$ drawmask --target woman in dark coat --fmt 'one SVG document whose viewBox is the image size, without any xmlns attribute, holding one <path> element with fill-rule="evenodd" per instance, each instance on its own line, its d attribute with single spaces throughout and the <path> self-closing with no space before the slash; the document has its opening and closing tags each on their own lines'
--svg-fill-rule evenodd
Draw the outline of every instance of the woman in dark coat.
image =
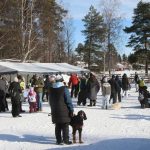
<svg viewBox="0 0 150 150">
<path fill-rule="evenodd" d="M 111 87 L 111 93 L 109 103 L 111 102 L 111 99 L 114 101 L 111 103 L 115 104 L 117 101 L 117 91 L 118 93 L 117 83 L 115 79 L 115 75 L 112 75 L 112 78 L 107 82 L 110 83 Z"/>
<path fill-rule="evenodd" d="M 6 95 L 6 83 L 0 75 L 0 112 L 5 112 L 6 107 L 6 103 L 5 99 Z"/>
<path fill-rule="evenodd" d="M 117 84 L 117 96 L 118 102 L 121 102 L 121 93 L 122 83 L 118 75 L 117 75 L 115 79 Z"/>
<path fill-rule="evenodd" d="M 70 142 L 69 139 L 69 124 L 71 120 L 70 116 L 73 115 L 73 107 L 71 97 L 69 93 L 69 91 L 67 87 L 65 86 L 64 85 L 62 81 L 63 81 L 61 76 L 59 75 L 57 75 L 56 78 L 56 83 L 53 83 L 52 87 L 50 87 L 50 93 L 49 97 L 51 110 L 52 117 L 52 121 L 55 125 L 55 134 L 57 142 L 55 143 L 60 144 L 62 144 L 63 141 L 66 144 L 72 144 L 71 140 Z M 63 140 L 62 138 L 63 136 Z"/>
<path fill-rule="evenodd" d="M 129 79 L 128 78 L 126 74 L 125 73 L 122 77 L 122 86 L 123 94 L 127 97 L 128 97 L 128 93 L 127 93 L 130 87 Z"/>
<path fill-rule="evenodd" d="M 86 100 L 87 96 L 86 87 L 87 81 L 85 76 L 82 76 L 80 80 L 79 88 L 80 90 L 78 96 L 78 100 L 77 105 L 80 105 L 82 103 L 84 107 L 86 104 Z"/>
<path fill-rule="evenodd" d="M 90 77 L 87 82 L 87 98 L 91 99 L 90 100 L 90 104 L 87 106 L 95 106 L 96 104 L 97 94 L 100 89 L 100 86 L 98 81 L 95 76 L 95 74 L 94 76 L 91 72 L 90 74 Z"/>
<path fill-rule="evenodd" d="M 20 111 L 20 101 L 21 97 L 20 94 L 22 91 L 20 85 L 18 81 L 18 78 L 16 77 L 15 76 L 14 80 L 10 85 L 9 89 L 8 90 L 10 94 L 11 98 L 12 108 L 12 116 L 15 117 L 22 117 L 19 115 Z"/>
</svg>

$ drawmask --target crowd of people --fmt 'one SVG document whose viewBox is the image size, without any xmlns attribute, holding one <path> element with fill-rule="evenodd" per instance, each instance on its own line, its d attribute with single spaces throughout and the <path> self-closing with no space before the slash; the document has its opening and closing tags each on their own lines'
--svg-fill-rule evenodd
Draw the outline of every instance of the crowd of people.
<svg viewBox="0 0 150 150">
<path fill-rule="evenodd" d="M 123 76 L 114 75 L 110 78 L 104 75 L 101 79 L 101 80 L 98 81 L 95 74 L 94 73 L 79 75 L 79 77 L 76 73 L 72 73 L 70 76 L 69 81 L 68 83 L 64 82 L 63 81 L 64 85 L 70 88 L 70 94 L 71 98 L 77 98 L 77 105 L 90 106 L 96 106 L 97 97 L 97 93 L 98 93 L 100 89 L 100 84 L 101 86 L 101 90 L 103 98 L 102 101 L 102 108 L 107 108 L 111 103 L 114 104 L 118 102 L 121 102 L 123 96 L 124 97 L 128 97 L 128 92 L 131 88 L 130 83 L 131 82 L 129 78 L 128 78 L 126 74 L 123 74 Z M 28 100 L 29 104 L 29 111 L 30 113 L 38 111 L 42 111 L 42 102 L 45 101 L 49 102 L 49 90 L 52 84 L 51 80 L 54 76 L 55 75 L 51 76 L 47 75 L 43 77 L 42 76 L 34 75 L 33 76 L 30 80 L 28 85 L 26 85 L 24 77 L 20 75 L 16 76 L 18 77 L 15 77 L 13 82 L 9 84 L 5 77 L 0 77 L 0 112 L 4 112 L 9 110 L 6 98 L 6 95 L 8 92 L 11 97 L 12 107 L 12 111 L 15 107 L 14 111 L 18 108 L 20 112 L 25 112 L 22 108 L 22 102 L 26 99 Z M 143 78 L 139 77 L 139 76 L 136 71 L 135 73 L 134 80 L 136 91 L 137 92 L 139 92 L 139 99 L 142 99 L 143 96 L 147 97 L 145 102 L 144 103 L 149 103 L 147 102 L 146 102 L 149 96 L 149 93 L 146 86 Z M 142 104 L 141 108 L 147 107 L 147 104 L 143 105 L 143 103 Z M 17 114 L 13 115 L 14 117 L 19 116 L 18 112 Z M 87 104 L 87 100 L 88 100 L 89 104 Z M 14 113 L 13 110 L 12 113 Z M 57 76 L 56 74 L 55 77 Z"/>
<path fill-rule="evenodd" d="M 38 75 L 33 75 L 29 82 L 27 85 L 23 76 L 19 75 L 15 77 L 13 81 L 9 84 L 5 77 L 0 77 L 0 112 L 4 112 L 9 110 L 6 97 L 6 95 L 8 92 L 11 99 L 12 108 L 11 111 L 13 117 L 21 117 L 20 113 L 25 112 L 22 108 L 22 102 L 26 100 L 29 104 L 29 113 L 38 112 L 43 110 L 43 101 L 48 101 L 51 109 L 52 122 L 55 124 L 55 129 L 56 143 L 59 144 L 65 143 L 66 144 L 73 144 L 69 139 L 69 125 L 71 117 L 73 117 L 74 113 L 74 108 L 72 102 L 72 98 L 77 98 L 77 105 L 80 105 L 92 107 L 96 106 L 97 99 L 97 95 L 101 86 L 102 98 L 102 109 L 108 109 L 112 104 L 121 103 L 122 101 L 122 97 L 128 97 L 128 91 L 131 87 L 130 80 L 126 74 L 121 77 L 117 75 L 112 75 L 110 79 L 104 75 L 99 81 L 94 73 L 84 74 L 78 76 L 76 73 L 72 73 L 69 78 L 69 82 L 64 81 L 63 77 L 59 74 L 53 75 L 47 75 L 43 77 Z M 150 95 L 144 82 L 143 78 L 139 77 L 137 73 L 135 73 L 134 80 L 136 91 L 134 92 L 139 92 L 139 96 L 138 98 L 141 104 L 141 108 L 150 107 L 149 101 Z"/>
</svg>

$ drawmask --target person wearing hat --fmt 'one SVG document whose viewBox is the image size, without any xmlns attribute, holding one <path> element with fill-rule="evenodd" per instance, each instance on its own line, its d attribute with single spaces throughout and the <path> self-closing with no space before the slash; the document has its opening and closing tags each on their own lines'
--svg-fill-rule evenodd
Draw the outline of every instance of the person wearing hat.
<svg viewBox="0 0 150 150">
<path fill-rule="evenodd" d="M 77 105 L 80 105 L 82 103 L 84 107 L 86 104 L 87 94 L 86 90 L 87 82 L 87 78 L 83 75 L 80 79 L 79 89 L 81 89 L 79 91 Z"/>
<path fill-rule="evenodd" d="M 112 98 L 113 102 L 111 103 L 115 104 L 117 101 L 117 83 L 115 79 L 115 75 L 112 75 L 112 78 L 107 82 L 110 83 L 111 89 L 111 93 L 109 102 L 110 104 Z"/>
<path fill-rule="evenodd" d="M 51 111 L 52 121 L 55 125 L 55 132 L 56 140 L 56 144 L 60 145 L 63 144 L 63 143 L 68 145 L 73 143 L 70 141 L 69 140 L 69 124 L 74 111 L 72 102 L 71 97 L 69 93 L 69 92 L 68 88 L 64 85 L 63 81 L 63 77 L 61 75 L 57 75 L 55 78 L 55 81 L 50 88 L 49 96 Z"/>
<path fill-rule="evenodd" d="M 73 97 L 74 95 L 75 99 L 78 95 L 79 89 L 79 79 L 77 75 L 78 74 L 73 73 L 73 75 L 72 73 L 69 79 L 69 83 L 68 84 L 70 88 L 71 86 L 71 97 Z"/>
<path fill-rule="evenodd" d="M 96 106 L 96 103 L 97 95 L 100 89 L 100 85 L 97 79 L 96 80 L 96 76 L 92 73 L 90 73 L 90 76 L 87 82 L 86 91 L 87 89 L 87 97 L 90 101 L 90 104 L 87 106 Z"/>
<path fill-rule="evenodd" d="M 12 107 L 12 111 L 10 112 L 12 112 L 12 116 L 15 117 L 22 117 L 18 114 L 20 114 L 20 98 L 21 100 L 20 94 L 22 91 L 17 77 L 15 77 L 14 80 L 10 85 L 8 90 L 10 94 L 11 98 Z"/>
<path fill-rule="evenodd" d="M 39 76 L 36 76 L 35 81 L 33 86 L 35 91 L 37 95 L 37 111 L 42 111 L 42 96 L 43 92 L 44 82 L 43 78 L 41 76 L 37 77 Z"/>
<path fill-rule="evenodd" d="M 131 87 L 129 81 L 129 77 L 128 79 L 127 74 L 124 73 L 122 77 L 122 85 L 123 95 L 121 96 L 125 97 L 123 96 L 128 97 L 128 91 L 130 88 Z"/>
<path fill-rule="evenodd" d="M 109 83 L 108 84 L 108 80 L 106 76 L 103 78 L 103 82 L 102 87 L 103 88 L 102 93 L 103 98 L 102 101 L 102 109 L 108 109 L 109 102 L 111 91 L 111 87 Z"/>
</svg>

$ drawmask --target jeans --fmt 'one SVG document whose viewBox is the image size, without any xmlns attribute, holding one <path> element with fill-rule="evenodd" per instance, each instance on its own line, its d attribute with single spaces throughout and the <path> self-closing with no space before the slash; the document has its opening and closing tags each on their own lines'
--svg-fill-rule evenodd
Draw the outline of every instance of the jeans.
<svg viewBox="0 0 150 150">
<path fill-rule="evenodd" d="M 103 95 L 102 103 L 102 107 L 103 109 L 107 109 L 108 108 L 110 95 L 105 95 L 104 97 Z"/>
<path fill-rule="evenodd" d="M 37 92 L 37 107 L 40 112 L 42 109 L 42 92 Z"/>
</svg>

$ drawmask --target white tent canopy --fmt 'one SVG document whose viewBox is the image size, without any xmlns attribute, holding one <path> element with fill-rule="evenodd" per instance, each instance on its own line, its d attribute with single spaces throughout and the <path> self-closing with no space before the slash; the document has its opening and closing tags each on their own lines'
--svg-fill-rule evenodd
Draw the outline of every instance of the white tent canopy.
<svg viewBox="0 0 150 150">
<path fill-rule="evenodd" d="M 72 72 L 76 73 L 89 72 L 89 70 L 85 69 L 75 66 L 65 63 L 23 63 L 7 62 L 0 62 L 0 74 L 5 74 L 22 73 L 39 73 L 43 74 L 58 73 L 74 73 Z"/>
</svg>

